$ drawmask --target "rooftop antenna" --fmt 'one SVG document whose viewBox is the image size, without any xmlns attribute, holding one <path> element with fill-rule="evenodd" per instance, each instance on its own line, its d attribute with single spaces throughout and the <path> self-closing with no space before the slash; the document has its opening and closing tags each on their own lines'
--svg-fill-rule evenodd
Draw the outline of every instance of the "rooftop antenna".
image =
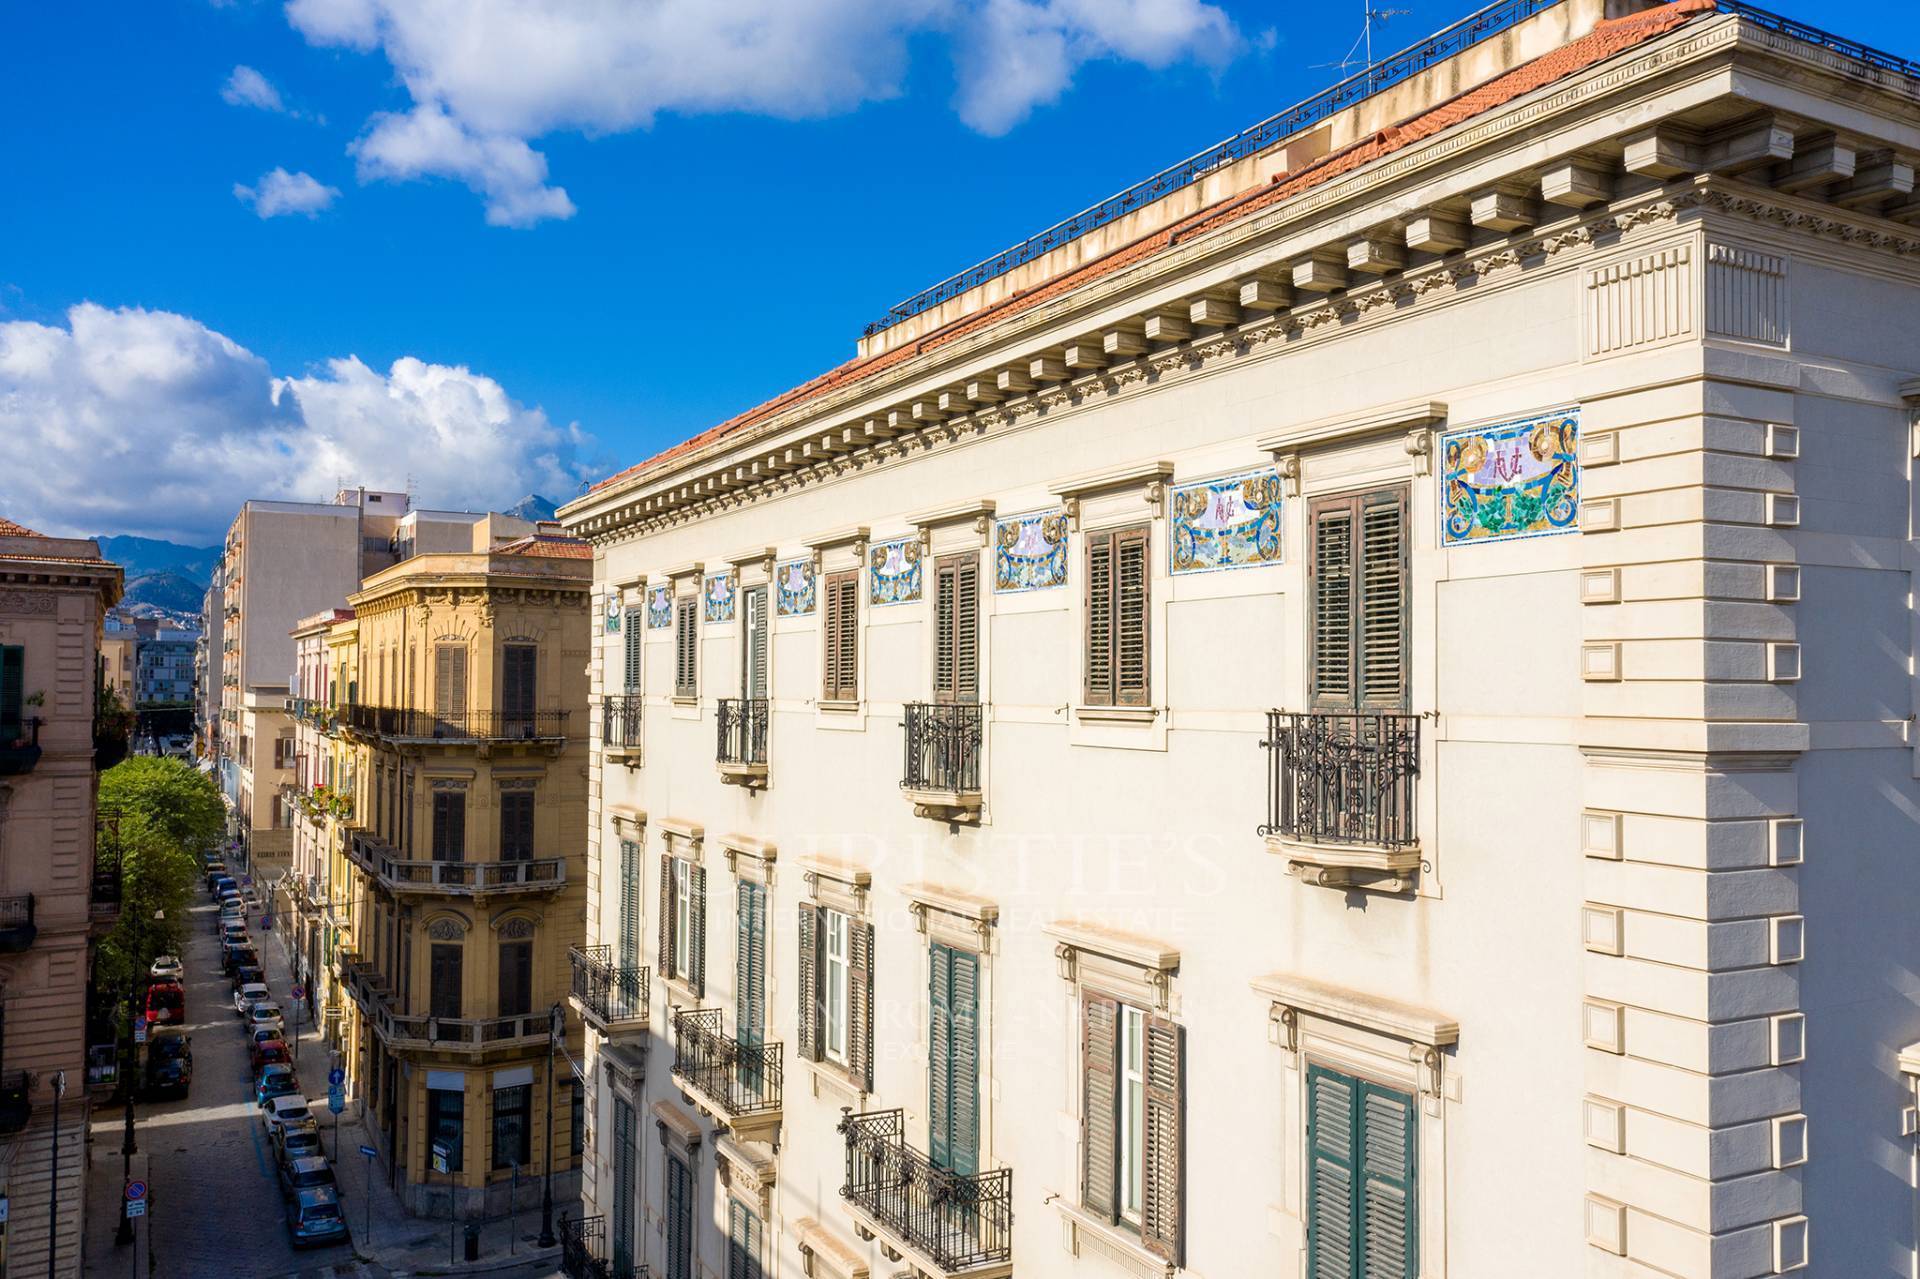
<svg viewBox="0 0 1920 1279">
<path fill-rule="evenodd" d="M 1374 8 L 1372 0 L 1361 0 L 1363 19 L 1362 31 L 1343 59 L 1333 63 L 1314 64 L 1315 69 L 1331 68 L 1344 72 L 1356 67 L 1371 67 L 1374 63 L 1372 37 L 1375 23 L 1383 24 L 1393 17 L 1410 15 L 1412 10 L 1399 8 Z"/>
</svg>

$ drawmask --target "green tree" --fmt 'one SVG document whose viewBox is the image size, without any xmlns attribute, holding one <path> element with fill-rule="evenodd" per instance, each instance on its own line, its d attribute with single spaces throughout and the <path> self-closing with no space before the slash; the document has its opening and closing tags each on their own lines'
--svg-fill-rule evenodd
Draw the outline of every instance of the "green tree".
<svg viewBox="0 0 1920 1279">
<path fill-rule="evenodd" d="M 202 870 L 199 853 L 217 843 L 224 831 L 224 807 L 211 779 L 177 758 L 133 757 L 100 775 L 99 808 L 106 818 L 96 856 L 102 866 L 117 861 L 121 872 L 121 909 L 115 928 L 103 939 L 96 956 L 96 983 L 104 990 L 124 990 L 142 980 L 156 955 L 178 951 L 186 914 Z"/>
</svg>

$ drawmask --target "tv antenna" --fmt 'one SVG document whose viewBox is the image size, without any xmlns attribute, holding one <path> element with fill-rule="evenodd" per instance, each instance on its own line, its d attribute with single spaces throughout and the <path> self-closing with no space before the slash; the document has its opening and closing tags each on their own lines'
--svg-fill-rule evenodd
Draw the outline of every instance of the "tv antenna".
<svg viewBox="0 0 1920 1279">
<path fill-rule="evenodd" d="M 1404 8 L 1375 8 L 1372 0 L 1361 0 L 1363 19 L 1362 31 L 1343 59 L 1335 62 L 1314 65 L 1315 69 L 1334 69 L 1344 72 L 1356 67 L 1370 67 L 1374 64 L 1372 39 L 1375 23 L 1383 24 L 1393 17 L 1410 15 L 1412 11 Z"/>
</svg>

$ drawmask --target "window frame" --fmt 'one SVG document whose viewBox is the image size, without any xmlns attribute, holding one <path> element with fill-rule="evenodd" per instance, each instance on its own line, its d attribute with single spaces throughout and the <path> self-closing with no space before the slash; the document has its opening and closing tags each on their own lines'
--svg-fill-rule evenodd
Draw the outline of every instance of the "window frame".
<svg viewBox="0 0 1920 1279">
<path fill-rule="evenodd" d="M 861 669 L 860 638 L 860 568 L 854 567 L 822 575 L 820 612 L 822 637 L 821 687 L 820 700 L 824 703 L 845 705 L 859 702 Z"/>
<path fill-rule="evenodd" d="M 505 1169 L 517 1165 L 524 1170 L 529 1166 L 532 1146 L 531 1119 L 532 1113 L 531 1104 L 532 1084 L 524 1084 L 493 1089 L 492 1143 L 493 1149 L 491 1165 L 494 1170 Z M 502 1122 L 518 1118 L 518 1142 L 511 1152 L 502 1149 Z M 517 1105 L 513 1108 L 503 1107 L 503 1097 L 517 1097 Z"/>
<path fill-rule="evenodd" d="M 1144 1199 L 1146 1149 L 1144 1128 L 1146 1083 L 1145 1062 L 1146 1011 L 1134 1004 L 1121 1000 L 1115 1029 L 1117 1048 L 1116 1062 L 1115 1201 L 1120 1218 L 1138 1230 L 1141 1223 Z"/>
<path fill-rule="evenodd" d="M 1120 709 L 1145 709 L 1153 707 L 1153 646 L 1154 594 L 1153 520 L 1082 531 L 1080 559 L 1082 584 L 1080 704 L 1091 708 Z M 1123 681 L 1123 654 L 1126 643 L 1123 608 L 1130 618 L 1137 611 L 1138 681 Z M 1129 557 L 1136 558 L 1139 575 L 1138 606 L 1128 606 L 1123 594 L 1124 568 Z"/>
<path fill-rule="evenodd" d="M 423 1152 L 428 1175 L 432 1176 L 431 1145 L 442 1137 L 442 1126 L 448 1122 L 440 1098 L 452 1098 L 455 1102 L 455 1110 L 450 1124 L 452 1140 L 449 1144 L 448 1175 L 463 1172 L 464 1154 L 464 1127 L 466 1095 L 464 1089 L 429 1088 L 427 1089 L 426 1142 Z"/>
<path fill-rule="evenodd" d="M 851 915 L 830 906 L 821 906 L 821 1052 L 823 1059 L 845 1069 L 851 1069 Z M 839 1041 L 837 1053 L 834 1046 L 835 1015 L 837 1009 Z M 836 934 L 838 943 L 837 957 L 835 951 Z"/>
</svg>

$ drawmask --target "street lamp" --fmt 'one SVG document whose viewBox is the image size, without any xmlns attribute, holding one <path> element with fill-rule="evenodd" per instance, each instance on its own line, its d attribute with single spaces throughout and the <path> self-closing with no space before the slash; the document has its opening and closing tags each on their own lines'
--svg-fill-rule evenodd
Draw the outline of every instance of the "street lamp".
<svg viewBox="0 0 1920 1279">
<path fill-rule="evenodd" d="M 52 1079 L 54 1097 L 52 1133 L 49 1221 L 49 1244 L 48 1271 L 49 1279 L 57 1279 L 58 1211 L 59 1190 L 58 1186 L 60 1101 L 66 1090 L 66 1076 L 64 1071 L 57 1071 Z"/>
<path fill-rule="evenodd" d="M 553 1152 L 553 1100 L 556 1048 L 564 1034 L 565 1017 L 562 1005 L 557 1002 L 550 1007 L 549 1022 L 549 1053 L 546 1094 L 546 1148 L 544 1164 L 542 1207 L 542 1227 L 537 1246 L 544 1248 L 554 1247 L 557 1242 L 553 1228 L 552 1174 Z"/>
<path fill-rule="evenodd" d="M 128 1026 L 121 1078 L 124 1099 L 123 1170 L 123 1185 L 131 1179 L 131 1155 L 137 1153 L 133 1093 L 137 1071 L 133 1025 L 137 1012 L 135 979 L 130 973 L 127 996 Z M 123 1246 L 135 1243 L 134 1227 L 123 1195 L 120 1220 L 115 1236 L 115 1246 Z"/>
</svg>

